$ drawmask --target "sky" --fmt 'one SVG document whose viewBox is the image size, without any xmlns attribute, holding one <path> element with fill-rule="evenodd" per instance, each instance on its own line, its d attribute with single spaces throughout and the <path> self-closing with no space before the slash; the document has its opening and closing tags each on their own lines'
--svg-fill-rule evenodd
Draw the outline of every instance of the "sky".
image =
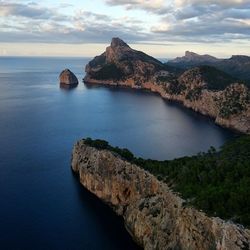
<svg viewBox="0 0 250 250">
<path fill-rule="evenodd" d="M 103 52 L 110 43 L 112 37 L 119 37 L 129 44 L 132 48 L 143 51 L 158 58 L 171 58 L 183 55 L 186 50 L 193 51 L 200 54 L 209 54 L 219 57 L 229 57 L 236 54 L 250 55 L 250 0 L 72 0 L 68 1 L 64 0 L 0 0 L 0 56 L 71 56 L 88 57 L 97 55 Z"/>
</svg>

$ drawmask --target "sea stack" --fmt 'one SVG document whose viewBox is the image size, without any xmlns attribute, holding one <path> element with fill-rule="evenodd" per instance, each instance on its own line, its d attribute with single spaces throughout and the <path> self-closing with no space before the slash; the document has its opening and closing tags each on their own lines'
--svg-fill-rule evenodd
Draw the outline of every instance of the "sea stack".
<svg viewBox="0 0 250 250">
<path fill-rule="evenodd" d="M 63 86 L 70 87 L 74 87 L 78 85 L 78 80 L 74 73 L 69 70 L 70 69 L 66 69 L 61 72 L 59 77 L 60 81 L 60 85 Z"/>
</svg>

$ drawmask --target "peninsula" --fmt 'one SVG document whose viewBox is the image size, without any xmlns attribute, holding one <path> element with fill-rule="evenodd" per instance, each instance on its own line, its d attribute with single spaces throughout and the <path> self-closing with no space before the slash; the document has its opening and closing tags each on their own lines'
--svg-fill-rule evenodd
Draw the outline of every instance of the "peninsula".
<svg viewBox="0 0 250 250">
<path fill-rule="evenodd" d="M 212 249 L 221 250 L 247 250 L 250 246 L 250 231 L 242 226 L 216 217 L 209 217 L 204 212 L 197 210 L 170 188 L 170 183 L 178 184 L 178 178 L 183 178 L 180 174 L 184 174 L 183 184 L 186 191 L 187 187 L 192 191 L 193 200 L 198 198 L 191 186 L 196 184 L 199 192 L 206 194 L 205 201 L 210 202 L 211 191 L 216 189 L 214 203 L 217 211 L 220 211 L 224 201 L 219 198 L 235 193 L 237 188 L 249 179 L 245 176 L 228 183 L 234 170 L 234 161 L 237 161 L 237 155 L 243 161 L 242 166 L 238 172 L 247 171 L 247 154 L 249 147 L 250 137 L 248 136 L 224 147 L 221 153 L 210 152 L 208 156 L 201 156 L 201 160 L 205 157 L 211 165 L 213 156 L 216 164 L 210 167 L 211 171 L 207 170 L 207 174 L 201 171 L 206 169 L 205 165 L 197 169 L 200 163 L 199 159 L 195 159 L 198 163 L 193 166 L 192 158 L 181 159 L 177 162 L 171 161 L 173 168 L 165 162 L 151 162 L 136 158 L 126 149 L 112 148 L 107 142 L 100 140 L 93 141 L 89 138 L 79 141 L 74 145 L 71 165 L 74 172 L 78 174 L 82 185 L 111 207 L 118 215 L 122 216 L 127 230 L 138 244 L 147 250 L 158 249 L 208 250 Z M 246 202 L 247 186 L 245 190 L 241 188 L 238 194 L 239 198 L 236 202 L 233 195 L 229 200 L 227 210 L 232 204 L 236 213 L 235 207 Z M 221 167 L 226 173 L 226 178 L 221 177 L 219 185 L 211 182 L 209 188 L 206 183 L 212 176 L 217 182 Z M 241 218 L 249 224 L 249 202 L 247 207 L 242 207 L 238 210 L 239 214 L 246 210 L 246 214 Z M 159 180 L 161 176 L 160 165 L 171 179 Z M 185 186 L 185 181 L 189 181 L 189 186 Z M 152 171 L 154 175 L 150 174 L 150 165 Z M 186 164 L 191 160 L 191 166 Z M 235 212 L 230 216 L 236 216 Z M 202 179 L 198 182 L 197 177 Z M 230 185 L 231 190 L 227 189 Z"/>
<path fill-rule="evenodd" d="M 106 48 L 106 51 L 89 62 L 85 67 L 86 75 L 83 81 L 88 84 L 100 84 L 116 86 L 124 86 L 139 89 L 146 89 L 160 94 L 163 98 L 181 103 L 186 107 L 214 119 L 215 123 L 242 133 L 250 134 L 250 94 L 249 87 L 241 80 L 217 68 L 210 65 L 200 65 L 186 70 L 165 64 L 154 58 L 142 52 L 133 49 L 119 38 L 113 38 L 110 46 Z M 204 58 L 209 62 L 218 60 L 207 55 Z M 190 57 L 195 57 L 194 54 L 186 53 Z"/>
</svg>

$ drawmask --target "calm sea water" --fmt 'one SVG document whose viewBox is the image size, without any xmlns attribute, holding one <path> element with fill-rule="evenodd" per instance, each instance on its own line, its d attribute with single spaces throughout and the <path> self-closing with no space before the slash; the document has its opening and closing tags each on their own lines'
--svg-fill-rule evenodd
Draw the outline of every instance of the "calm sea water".
<svg viewBox="0 0 250 250">
<path fill-rule="evenodd" d="M 107 139 L 112 145 L 128 148 L 138 156 L 157 159 L 170 159 L 181 156 L 194 154 L 206 150 L 211 146 L 218 147 L 234 135 L 229 131 L 214 125 L 212 121 L 178 105 L 166 102 L 156 95 L 144 92 L 103 87 L 86 87 L 81 82 L 83 75 L 83 69 L 88 59 L 64 58 L 0 58 L 0 195 L 1 199 L 0 212 L 0 249 L 84 249 L 89 250 L 110 249 L 138 249 L 123 227 L 122 221 L 117 218 L 110 209 L 83 188 L 70 170 L 70 161 L 72 147 L 75 141 L 83 137 L 88 137 Z M 58 77 L 61 70 L 68 67 L 77 75 L 80 82 L 77 88 L 69 90 L 59 88 Z"/>
</svg>

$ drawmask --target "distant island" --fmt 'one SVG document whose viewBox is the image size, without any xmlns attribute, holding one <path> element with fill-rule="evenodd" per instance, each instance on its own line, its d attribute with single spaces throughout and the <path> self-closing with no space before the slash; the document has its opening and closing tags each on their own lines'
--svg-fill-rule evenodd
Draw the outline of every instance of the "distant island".
<svg viewBox="0 0 250 250">
<path fill-rule="evenodd" d="M 147 89 L 153 92 L 159 93 L 165 99 L 181 102 L 184 106 L 192 109 L 202 114 L 213 118 L 216 123 L 222 126 L 233 129 L 241 133 L 250 134 L 250 93 L 248 85 L 249 69 L 250 57 L 244 56 L 234 56 L 230 59 L 220 59 L 207 55 L 201 56 L 191 52 L 186 52 L 186 56 L 182 58 L 178 58 L 167 63 L 163 63 L 156 59 L 140 51 L 135 50 L 129 47 L 125 42 L 118 38 L 113 38 L 111 44 L 104 53 L 96 57 L 86 65 L 84 82 L 90 84 L 101 84 L 117 86 L 124 86 L 139 89 Z"/>
</svg>

